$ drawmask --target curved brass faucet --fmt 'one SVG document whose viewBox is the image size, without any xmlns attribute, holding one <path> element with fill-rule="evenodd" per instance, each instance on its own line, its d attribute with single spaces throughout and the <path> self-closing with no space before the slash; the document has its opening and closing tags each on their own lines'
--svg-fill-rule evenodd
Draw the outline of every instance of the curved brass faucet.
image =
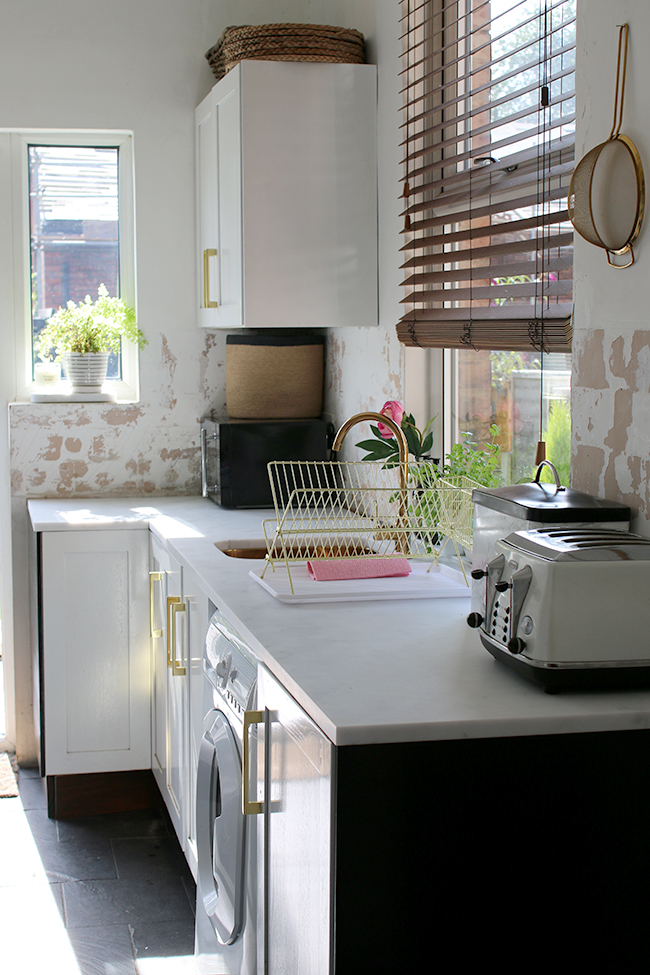
<svg viewBox="0 0 650 975">
<path fill-rule="evenodd" d="M 343 423 L 336 434 L 332 447 L 335 452 L 340 451 L 344 438 L 351 428 L 361 422 L 374 420 L 383 424 L 390 428 L 397 439 L 400 471 L 400 489 L 406 489 L 408 473 L 408 446 L 406 438 L 402 430 L 392 418 L 376 412 L 364 412 L 352 416 Z"/>
<path fill-rule="evenodd" d="M 344 438 L 350 429 L 357 424 L 367 420 L 380 422 L 390 428 L 395 435 L 398 445 L 400 480 L 399 518 L 398 527 L 406 527 L 408 523 L 407 513 L 408 509 L 407 488 L 408 474 L 408 444 L 403 431 L 390 417 L 374 412 L 364 412 L 352 416 L 343 423 L 336 434 L 332 447 L 332 451 L 340 451 Z M 392 537 L 395 542 L 396 550 L 408 555 L 409 547 L 409 540 L 407 531 L 399 531 Z"/>
</svg>

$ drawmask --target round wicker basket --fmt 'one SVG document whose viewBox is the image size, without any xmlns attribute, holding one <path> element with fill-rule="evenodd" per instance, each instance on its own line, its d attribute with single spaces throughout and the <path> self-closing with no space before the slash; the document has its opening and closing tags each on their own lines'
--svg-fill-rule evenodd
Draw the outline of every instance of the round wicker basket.
<svg viewBox="0 0 650 975">
<path fill-rule="evenodd" d="M 365 63 L 364 36 L 357 30 L 326 25 L 304 24 L 267 24 L 252 26 L 235 26 L 226 28 L 218 42 L 205 55 L 218 81 L 241 60 L 266 60 L 353 63 Z"/>
</svg>

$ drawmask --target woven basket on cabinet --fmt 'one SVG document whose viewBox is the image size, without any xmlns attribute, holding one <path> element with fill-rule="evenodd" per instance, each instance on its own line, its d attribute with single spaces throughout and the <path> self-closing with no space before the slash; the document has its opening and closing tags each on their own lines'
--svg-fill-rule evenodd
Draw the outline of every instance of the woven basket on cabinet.
<svg viewBox="0 0 650 975">
<path fill-rule="evenodd" d="M 241 60 L 270 60 L 349 63 L 365 63 L 363 35 L 359 31 L 334 26 L 307 24 L 268 24 L 253 26 L 236 26 L 226 28 L 218 42 L 205 55 L 218 81 Z"/>
</svg>

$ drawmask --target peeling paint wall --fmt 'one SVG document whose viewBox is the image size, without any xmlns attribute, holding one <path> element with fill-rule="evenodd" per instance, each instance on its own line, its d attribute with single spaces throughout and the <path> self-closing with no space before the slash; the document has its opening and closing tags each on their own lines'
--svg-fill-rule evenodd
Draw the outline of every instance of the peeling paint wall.
<svg viewBox="0 0 650 975">
<path fill-rule="evenodd" d="M 633 528 L 650 536 L 650 305 L 647 299 L 650 247 L 646 224 L 635 247 L 635 263 L 625 271 L 609 267 L 605 253 L 575 235 L 575 301 L 572 396 L 572 485 L 581 490 L 629 504 L 634 512 Z M 577 87 L 578 122 L 577 158 L 609 137 L 614 95 L 618 24 L 629 23 L 630 33 L 623 131 L 634 141 L 645 164 L 650 158 L 650 66 L 646 54 L 646 41 L 650 33 L 650 6 L 643 0 L 578 0 Z"/>
<path fill-rule="evenodd" d="M 402 138 L 400 133 L 399 32 L 399 10 L 394 0 L 377 0 L 371 6 L 375 19 L 373 31 L 365 30 L 370 40 L 368 59 L 378 64 L 378 108 L 379 322 L 377 328 L 330 329 L 326 359 L 325 408 L 339 425 L 350 416 L 361 411 L 379 410 L 387 399 L 404 400 L 404 351 L 397 339 L 395 328 L 401 315 L 400 260 L 400 183 L 402 178 L 399 146 Z M 348 438 L 352 442 L 370 434 L 367 428 Z M 346 442 L 343 453 L 350 454 L 350 443 Z"/>
</svg>

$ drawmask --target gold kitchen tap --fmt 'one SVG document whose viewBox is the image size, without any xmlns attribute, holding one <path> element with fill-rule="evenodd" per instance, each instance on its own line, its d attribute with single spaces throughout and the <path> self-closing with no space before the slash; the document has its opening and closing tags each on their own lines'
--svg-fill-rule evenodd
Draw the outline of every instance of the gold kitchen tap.
<svg viewBox="0 0 650 975">
<path fill-rule="evenodd" d="M 351 428 L 359 423 L 366 421 L 375 421 L 380 422 L 392 430 L 397 440 L 398 448 L 400 477 L 399 524 L 406 527 L 408 523 L 407 513 L 408 509 L 407 489 L 408 473 L 408 446 L 406 438 L 402 430 L 390 417 L 374 412 L 364 412 L 352 416 L 342 424 L 335 436 L 332 446 L 333 451 L 339 452 L 346 435 Z M 404 531 L 392 536 L 397 550 L 407 554 L 409 547 L 408 534 Z"/>
<path fill-rule="evenodd" d="M 408 446 L 406 438 L 402 430 L 392 418 L 375 412 L 362 412 L 351 417 L 343 423 L 336 434 L 332 447 L 332 451 L 340 451 L 344 438 L 351 428 L 361 422 L 374 420 L 383 424 L 392 430 L 397 440 L 400 470 L 400 488 L 405 490 L 407 485 L 408 465 Z"/>
</svg>

